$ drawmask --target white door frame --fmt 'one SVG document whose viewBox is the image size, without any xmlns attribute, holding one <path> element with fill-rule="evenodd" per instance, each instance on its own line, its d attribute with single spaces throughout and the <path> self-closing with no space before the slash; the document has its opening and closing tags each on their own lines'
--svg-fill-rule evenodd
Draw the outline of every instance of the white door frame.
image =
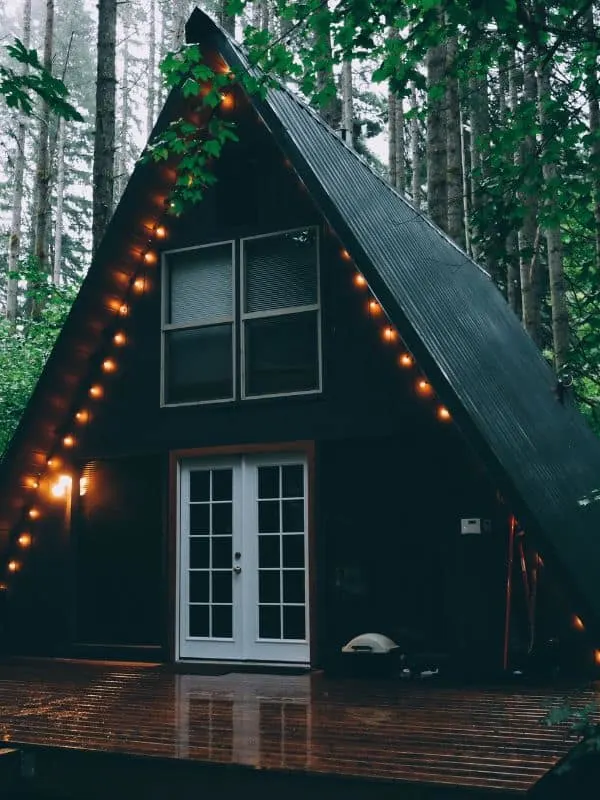
<svg viewBox="0 0 600 800">
<path fill-rule="evenodd" d="M 310 574 L 309 519 L 310 463 L 307 450 L 293 446 L 289 449 L 243 452 L 233 455 L 193 455 L 184 451 L 175 461 L 177 473 L 176 494 L 177 522 L 176 526 L 175 629 L 175 660 L 253 661 L 310 664 Z M 305 640 L 259 639 L 258 502 L 258 466 L 282 466 L 302 463 L 304 483 L 304 556 Z M 187 638 L 188 612 L 187 581 L 181 581 L 188 564 L 187 550 L 189 539 L 184 540 L 183 532 L 188 529 L 189 478 L 190 471 L 195 469 L 210 470 L 221 468 L 233 469 L 233 511 L 232 552 L 241 552 L 242 558 L 231 566 L 242 566 L 241 574 L 233 576 L 233 637 L 228 640 L 204 639 Z M 280 581 L 286 579 L 283 569 Z"/>
</svg>

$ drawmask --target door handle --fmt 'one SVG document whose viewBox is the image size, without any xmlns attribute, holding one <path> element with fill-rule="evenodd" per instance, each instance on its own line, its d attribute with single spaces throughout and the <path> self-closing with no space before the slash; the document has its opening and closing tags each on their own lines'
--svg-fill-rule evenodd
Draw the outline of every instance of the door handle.
<svg viewBox="0 0 600 800">
<path fill-rule="evenodd" d="M 237 565 L 236 564 L 233 568 L 233 571 L 234 573 L 239 575 L 240 574 L 242 570 L 241 566 Z"/>
</svg>

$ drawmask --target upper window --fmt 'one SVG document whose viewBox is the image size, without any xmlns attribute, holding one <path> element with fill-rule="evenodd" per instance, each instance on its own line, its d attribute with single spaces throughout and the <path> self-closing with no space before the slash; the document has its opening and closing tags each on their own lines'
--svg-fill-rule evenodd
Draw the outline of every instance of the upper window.
<svg viewBox="0 0 600 800">
<path fill-rule="evenodd" d="M 254 397 L 316 392 L 320 390 L 320 329 L 318 235 L 316 228 L 306 228 L 169 253 L 165 255 L 163 306 L 163 393 L 165 405 L 230 400 L 237 396 Z"/>
</svg>

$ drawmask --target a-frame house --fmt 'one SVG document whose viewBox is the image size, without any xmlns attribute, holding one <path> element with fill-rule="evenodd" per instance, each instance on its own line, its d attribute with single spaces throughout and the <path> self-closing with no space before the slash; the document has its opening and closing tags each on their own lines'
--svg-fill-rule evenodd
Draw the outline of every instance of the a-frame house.
<svg viewBox="0 0 600 800">
<path fill-rule="evenodd" d="M 265 100 L 236 86 L 220 112 L 237 125 L 239 143 L 229 143 L 214 168 L 218 181 L 201 204 L 174 220 L 164 214 L 174 170 L 169 164 L 137 166 L 6 456 L 0 473 L 0 527 L 3 537 L 3 646 L 8 653 L 185 661 L 223 661 L 328 666 L 351 637 L 371 630 L 389 636 L 407 653 L 423 653 L 456 675 L 466 668 L 496 672 L 546 656 L 592 667 L 600 612 L 600 445 L 488 276 L 425 217 L 376 175 L 317 115 L 285 88 L 269 89 Z M 245 70 L 244 54 L 210 19 L 197 10 L 187 25 L 188 41 L 199 42 L 208 62 Z M 159 133 L 186 105 L 174 90 L 156 126 Z"/>
</svg>

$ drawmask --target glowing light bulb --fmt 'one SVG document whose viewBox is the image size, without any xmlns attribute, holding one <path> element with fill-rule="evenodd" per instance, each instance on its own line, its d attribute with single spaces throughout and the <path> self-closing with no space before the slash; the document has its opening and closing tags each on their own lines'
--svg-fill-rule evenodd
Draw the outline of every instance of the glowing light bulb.
<svg viewBox="0 0 600 800">
<path fill-rule="evenodd" d="M 396 341 L 398 337 L 396 330 L 391 326 L 387 326 L 383 329 L 382 336 L 385 342 L 392 343 Z"/>
<path fill-rule="evenodd" d="M 25 484 L 27 488 L 31 489 L 35 489 L 39 488 L 39 480 L 33 476 L 29 476 L 25 478 Z"/>
<path fill-rule="evenodd" d="M 158 260 L 158 255 L 153 251 L 149 250 L 144 253 L 143 258 L 144 262 L 149 265 L 156 264 Z"/>
<path fill-rule="evenodd" d="M 158 225 L 155 229 L 154 233 L 156 238 L 161 239 L 165 239 L 167 236 L 167 231 L 164 225 Z"/>
<path fill-rule="evenodd" d="M 29 548 L 32 542 L 32 538 L 31 534 L 25 532 L 20 534 L 17 540 L 18 545 L 23 548 Z"/>
<path fill-rule="evenodd" d="M 411 368 L 414 364 L 414 360 L 409 353 L 401 353 L 398 358 L 398 363 L 400 367 L 407 368 Z"/>
<path fill-rule="evenodd" d="M 8 562 L 7 567 L 9 572 L 13 573 L 17 572 L 20 568 L 20 564 L 17 560 L 12 560 Z"/>
<path fill-rule="evenodd" d="M 597 650 L 594 650 L 594 658 L 595 664 L 600 665 L 600 651 L 599 649 L 595 649 Z"/>
<path fill-rule="evenodd" d="M 98 399 L 103 396 L 104 391 L 101 385 L 97 384 L 93 384 L 90 388 L 88 392 L 91 398 Z"/>
<path fill-rule="evenodd" d="M 41 513 L 38 509 L 34 507 L 29 510 L 28 513 L 29 518 L 33 520 L 39 519 L 41 515 Z"/>
<path fill-rule="evenodd" d="M 65 447 L 70 448 L 74 447 L 76 442 L 75 438 L 72 434 L 68 434 L 63 437 L 62 442 Z"/>
<path fill-rule="evenodd" d="M 365 288 L 367 285 L 367 281 L 365 277 L 360 273 L 356 273 L 354 276 L 353 280 L 355 285 L 359 288 Z"/>
<path fill-rule="evenodd" d="M 348 261 L 352 260 L 350 253 L 345 249 L 340 250 L 340 255 L 342 259 Z"/>
<path fill-rule="evenodd" d="M 416 385 L 417 392 L 424 397 L 429 396 L 434 392 L 430 384 L 424 379 L 420 379 Z"/>
<path fill-rule="evenodd" d="M 368 304 L 368 310 L 371 315 L 376 316 L 381 313 L 381 307 L 377 301 L 373 299 L 371 299 Z"/>
<path fill-rule="evenodd" d="M 60 458 L 58 456 L 52 455 L 47 458 L 46 462 L 47 466 L 51 469 L 55 469 L 59 467 L 62 463 Z"/>
<path fill-rule="evenodd" d="M 116 361 L 111 358 L 107 358 L 101 363 L 102 370 L 106 373 L 112 373 L 116 371 L 117 367 Z"/>
<path fill-rule="evenodd" d="M 224 92 L 220 95 L 221 101 L 220 106 L 225 110 L 230 110 L 234 108 L 235 104 L 235 100 L 232 92 Z"/>
<path fill-rule="evenodd" d="M 113 343 L 117 346 L 124 346 L 127 342 L 127 338 L 125 333 L 121 331 L 117 331 L 114 335 L 112 339 Z"/>
<path fill-rule="evenodd" d="M 55 483 L 51 487 L 50 491 L 53 497 L 58 498 L 62 498 L 66 496 L 68 490 L 70 489 L 72 481 L 71 477 L 68 475 L 61 475 Z"/>
<path fill-rule="evenodd" d="M 451 417 L 450 413 L 446 407 L 440 406 L 437 410 L 437 416 L 440 421 L 450 421 Z"/>
<path fill-rule="evenodd" d="M 581 631 L 585 628 L 584 624 L 582 620 L 579 616 L 574 614 L 572 618 L 572 624 L 575 629 Z"/>
<path fill-rule="evenodd" d="M 89 422 L 90 416 L 88 409 L 80 409 L 75 415 L 76 421 L 80 424 L 85 424 Z"/>
<path fill-rule="evenodd" d="M 129 305 L 126 303 L 121 303 L 118 308 L 118 312 L 119 316 L 125 317 L 129 315 L 130 311 Z"/>
<path fill-rule="evenodd" d="M 3 592 L 8 591 L 8 584 L 4 582 L 1 582 L 0 585 L 0 592 Z"/>
<path fill-rule="evenodd" d="M 134 280 L 132 287 L 136 293 L 140 294 L 144 292 L 146 288 L 146 282 L 143 277 L 139 277 Z"/>
</svg>

